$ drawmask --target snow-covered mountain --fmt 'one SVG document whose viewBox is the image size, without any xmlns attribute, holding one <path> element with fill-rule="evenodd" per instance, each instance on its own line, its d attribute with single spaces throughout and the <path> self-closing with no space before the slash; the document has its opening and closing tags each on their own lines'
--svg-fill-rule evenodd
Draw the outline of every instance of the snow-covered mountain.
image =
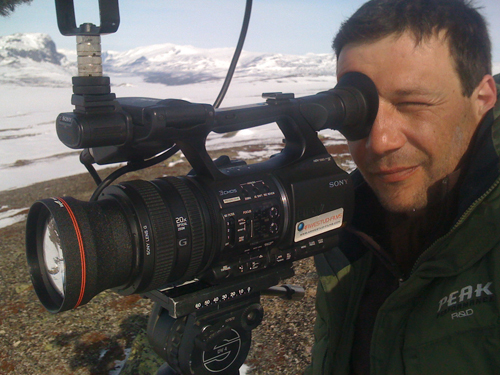
<svg viewBox="0 0 500 375">
<path fill-rule="evenodd" d="M 0 84 L 9 83 L 30 86 L 65 86 L 70 85 L 71 77 L 77 71 L 70 64 L 65 56 L 57 51 L 54 43 L 48 34 L 37 33 L 23 34 L 19 33 L 11 35 L 0 37 Z"/>
<path fill-rule="evenodd" d="M 59 65 L 61 64 L 65 57 L 61 54 L 57 52 L 55 44 L 47 34 L 36 33 L 30 34 L 22 34 L 18 33 L 0 38 L 0 57 L 3 63 L 15 63 L 22 59 L 29 59 L 38 62 L 47 62 Z"/>
<path fill-rule="evenodd" d="M 111 76 L 114 74 L 140 76 L 147 82 L 171 85 L 178 85 L 223 79 L 231 61 L 234 50 L 230 48 L 218 49 L 203 49 L 190 46 L 181 46 L 170 44 L 163 44 L 135 48 L 124 52 L 107 51 L 102 53 L 104 73 Z M 33 33 L 31 34 L 17 34 L 0 37 L 0 84 L 11 83 L 22 85 L 45 86 L 70 86 L 71 76 L 76 75 L 76 65 L 74 55 L 69 58 L 57 51 L 54 43 L 48 35 Z M 335 71 L 335 62 L 331 54 L 286 55 L 254 53 L 243 51 L 238 62 L 235 77 L 256 81 L 297 77 L 333 76 Z"/>
<path fill-rule="evenodd" d="M 162 44 L 136 48 L 125 52 L 111 52 L 103 54 L 105 71 L 120 73 L 129 72 L 142 76 L 148 82 L 175 85 L 223 79 L 229 66 L 234 50 L 230 48 L 214 49 L 203 49 L 190 46 L 181 46 L 170 44 Z M 335 71 L 335 62 L 332 55 L 326 54 L 288 55 L 255 53 L 243 51 L 239 59 L 235 75 L 240 78 L 248 78 L 254 80 L 278 79 L 287 77 L 322 76 L 333 76 Z"/>
</svg>

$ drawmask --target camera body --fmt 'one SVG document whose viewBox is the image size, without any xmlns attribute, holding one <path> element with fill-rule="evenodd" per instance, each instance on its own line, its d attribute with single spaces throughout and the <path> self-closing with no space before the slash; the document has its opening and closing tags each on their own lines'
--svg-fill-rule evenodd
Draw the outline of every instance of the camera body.
<svg viewBox="0 0 500 375">
<path fill-rule="evenodd" d="M 142 98 L 124 98 L 105 116 L 75 112 L 58 116 L 57 129 L 61 141 L 74 148 L 96 145 L 89 150 L 101 163 L 144 158 L 176 143 L 194 169 L 185 177 L 165 177 L 150 181 L 131 181 L 107 187 L 91 202 L 81 202 L 69 197 L 40 200 L 33 205 L 27 221 L 27 253 L 35 289 L 46 308 L 55 313 L 80 306 L 103 290 L 112 288 L 122 294 L 139 293 L 196 283 L 198 290 L 298 260 L 332 248 L 337 244 L 339 231 L 350 221 L 354 207 L 353 188 L 348 174 L 338 167 L 317 135 L 317 130 L 336 124 L 353 130 L 341 109 L 345 107 L 356 124 L 373 113 L 358 107 L 366 106 L 358 87 L 366 85 L 368 77 L 352 72 L 332 91 L 296 99 L 292 95 L 268 94 L 266 103 L 217 110 L 206 104 L 194 104 L 183 101 Z M 284 149 L 266 161 L 250 165 L 224 157 L 213 162 L 206 150 L 206 138 L 213 131 L 223 133 L 264 125 L 274 121 L 284 134 Z M 115 113 L 123 120 L 124 133 L 132 135 L 120 144 L 112 137 L 107 145 L 101 136 L 103 126 L 121 123 L 107 121 Z M 54 292 L 60 261 L 51 266 L 46 262 L 51 259 L 64 259 L 64 287 Z M 48 245 L 56 243 L 57 256 L 48 255 Z M 202 308 L 198 300 L 191 308 Z"/>
<path fill-rule="evenodd" d="M 316 132 L 296 110 L 305 107 L 301 100 L 291 97 L 276 99 L 277 95 L 267 95 L 272 97 L 264 104 L 216 110 L 207 105 L 175 101 L 161 101 L 129 98 L 121 100 L 122 107 L 141 128 L 142 134 L 135 147 L 126 146 L 138 151 L 147 143 L 148 150 L 157 148 L 153 143 L 162 138 L 151 134 L 170 133 L 163 141 L 172 141 L 179 146 L 194 170 L 186 177 L 168 177 L 148 182 L 154 188 L 151 194 L 164 203 L 159 210 L 164 213 L 154 227 L 169 227 L 165 232 L 171 233 L 172 238 L 159 239 L 154 229 L 148 229 L 148 235 L 157 239 L 149 243 L 172 243 L 174 256 L 168 267 L 176 274 L 164 275 L 161 279 L 177 284 L 195 279 L 212 284 L 267 268 L 285 262 L 301 259 L 332 247 L 336 244 L 337 229 L 349 222 L 353 209 L 353 191 L 348 174 L 339 168 L 318 137 Z M 265 124 L 274 120 L 285 136 L 283 150 L 266 161 L 251 165 L 223 157 L 213 162 L 205 149 L 206 137 L 211 131 L 228 132 Z M 94 151 L 94 155 L 104 155 L 107 160 L 123 153 L 124 147 L 111 146 Z M 123 195 L 123 186 L 106 188 L 99 199 Z M 137 288 L 125 289 L 124 293 L 137 292 Z M 143 232 L 142 247 L 147 241 Z M 160 141 L 158 149 L 166 148 Z M 192 254 L 188 259 L 180 254 Z M 165 119 L 171 119 L 168 127 Z M 139 191 L 141 197 L 148 195 Z M 154 285 L 154 289 L 164 285 Z"/>
<path fill-rule="evenodd" d="M 199 186 L 206 192 L 213 209 L 217 212 L 218 222 L 212 227 L 222 240 L 216 253 L 217 259 L 205 278 L 217 280 L 249 273 L 288 261 L 293 261 L 307 257 L 335 246 L 339 228 L 349 222 L 353 209 L 353 191 L 349 176 L 337 167 L 332 156 L 326 153 L 319 153 L 315 156 L 302 159 L 290 165 L 264 172 L 258 171 L 252 173 L 249 166 L 230 167 L 223 172 L 237 174 L 221 181 L 194 177 Z M 249 173 L 240 173 L 247 169 Z"/>
</svg>

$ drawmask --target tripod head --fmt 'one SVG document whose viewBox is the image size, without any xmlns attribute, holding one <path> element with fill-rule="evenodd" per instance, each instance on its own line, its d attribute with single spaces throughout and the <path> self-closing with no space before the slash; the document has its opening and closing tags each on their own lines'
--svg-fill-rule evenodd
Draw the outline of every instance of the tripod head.
<svg viewBox="0 0 500 375">
<path fill-rule="evenodd" d="M 197 283 L 162 291 L 155 290 L 145 295 L 156 302 L 149 319 L 148 328 L 148 338 L 154 349 L 171 367 L 170 374 L 209 375 L 215 373 L 238 374 L 249 352 L 253 330 L 262 322 L 264 312 L 260 302 L 260 297 L 271 286 L 278 284 L 282 280 L 295 274 L 289 264 L 273 269 L 267 270 L 257 276 L 251 275 L 243 277 L 237 283 L 229 282 L 210 287 Z M 282 294 L 287 298 L 293 294 L 290 287 L 283 289 Z M 269 294 L 277 295 L 280 291 L 273 287 Z"/>
</svg>

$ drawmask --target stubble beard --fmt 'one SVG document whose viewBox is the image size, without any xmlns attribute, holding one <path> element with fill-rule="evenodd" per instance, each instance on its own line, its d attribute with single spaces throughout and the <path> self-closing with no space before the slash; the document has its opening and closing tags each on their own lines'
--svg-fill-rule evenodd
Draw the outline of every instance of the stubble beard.
<svg viewBox="0 0 500 375">
<path fill-rule="evenodd" d="M 369 176 L 366 180 L 373 190 L 383 208 L 390 212 L 412 214 L 420 212 L 430 205 L 438 204 L 442 199 L 444 193 L 442 184 L 444 179 L 450 174 L 455 171 L 460 164 L 460 160 L 464 152 L 456 150 L 456 152 L 445 153 L 446 157 L 442 160 L 439 165 L 433 165 L 431 158 L 423 155 L 420 159 L 419 168 L 416 175 L 405 181 L 393 183 L 382 184 L 371 181 Z M 464 135 L 460 132 L 451 140 L 452 144 L 458 144 L 456 141 Z"/>
<path fill-rule="evenodd" d="M 380 188 L 374 189 L 375 194 L 383 208 L 389 212 L 398 213 L 412 213 L 423 210 L 427 207 L 429 201 L 427 189 L 423 186 L 412 189 L 403 189 L 405 188 L 398 189 L 395 187 L 389 187 L 388 189 Z"/>
</svg>

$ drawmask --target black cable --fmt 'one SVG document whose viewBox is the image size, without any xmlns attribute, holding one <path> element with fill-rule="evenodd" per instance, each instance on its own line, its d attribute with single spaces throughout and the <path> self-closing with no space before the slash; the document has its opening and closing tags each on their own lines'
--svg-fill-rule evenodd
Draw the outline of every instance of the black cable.
<svg viewBox="0 0 500 375">
<path fill-rule="evenodd" d="M 102 181 L 91 196 L 90 201 L 96 201 L 103 190 L 107 187 L 114 181 L 118 178 L 125 174 L 130 172 L 135 171 L 149 167 L 168 159 L 174 155 L 179 149 L 176 144 L 169 149 L 162 153 L 152 158 L 145 161 L 137 162 L 130 162 L 126 165 L 120 168 L 112 173 Z"/>
<path fill-rule="evenodd" d="M 92 164 L 83 163 L 89 173 L 93 179 L 97 186 L 98 185 L 103 182 L 95 169 Z"/>
<path fill-rule="evenodd" d="M 220 105 L 226 94 L 233 76 L 240 55 L 242 50 L 248 28 L 251 12 L 252 4 L 252 0 L 247 0 L 246 5 L 244 18 L 240 34 L 237 46 L 234 53 L 229 69 L 222 87 L 220 92 L 217 98 L 214 103 L 213 107 L 218 109 Z"/>
<path fill-rule="evenodd" d="M 86 168 L 94 180 L 97 186 L 102 182 L 101 178 L 100 177 L 95 169 L 92 164 L 96 162 L 91 154 L 89 149 L 84 149 L 80 154 L 80 161 Z"/>
</svg>

